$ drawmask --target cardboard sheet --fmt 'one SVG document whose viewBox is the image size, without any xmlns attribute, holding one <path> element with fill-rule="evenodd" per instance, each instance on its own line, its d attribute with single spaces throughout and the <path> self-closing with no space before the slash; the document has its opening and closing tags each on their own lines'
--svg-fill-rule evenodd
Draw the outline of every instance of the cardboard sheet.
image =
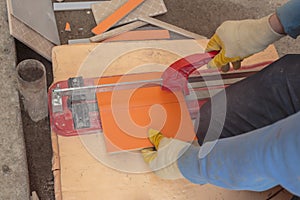
<svg viewBox="0 0 300 200">
<path fill-rule="evenodd" d="M 179 139 L 185 141 L 193 141 L 195 135 L 192 121 L 189 114 L 184 98 L 183 94 L 180 92 L 173 93 L 169 91 L 162 90 L 160 85 L 155 86 L 108 92 L 97 93 L 97 97 L 101 118 L 102 125 L 106 143 L 106 148 L 108 152 L 114 152 L 140 149 L 153 146 L 147 138 L 147 133 L 149 128 L 153 128 L 162 132 L 166 137 Z M 146 73 L 144 74 L 132 75 L 120 77 L 121 80 L 118 80 L 119 77 L 103 78 L 99 79 L 99 84 L 129 82 L 141 80 L 149 80 L 158 79 L 161 77 L 161 73 Z"/>
<path fill-rule="evenodd" d="M 263 200 L 267 199 L 278 200 L 286 200 L 291 198 L 290 194 L 280 188 L 275 188 L 265 192 L 231 191 L 223 189 L 210 185 L 195 185 L 185 180 L 171 181 L 165 181 L 158 178 L 152 173 L 148 173 L 141 169 L 146 167 L 142 157 L 139 152 L 128 154 L 124 153 L 108 155 L 106 152 L 105 144 L 102 133 L 88 135 L 77 137 L 66 137 L 58 136 L 52 131 L 53 156 L 53 171 L 55 179 L 55 192 L 56 200 L 79 200 L 102 199 L 112 200 L 133 199 L 169 200 L 173 199 L 182 200 L 187 199 L 191 200 L 195 199 L 234 200 Z M 68 79 L 70 77 L 81 75 L 85 77 L 96 77 L 101 70 L 103 75 L 108 76 L 122 74 L 131 72 L 134 67 L 136 71 L 143 72 L 155 71 L 159 69 L 163 69 L 182 56 L 203 51 L 204 43 L 200 46 L 198 42 L 191 40 L 179 40 L 181 41 L 120 42 L 96 44 L 72 45 L 55 47 L 53 51 L 53 62 L 54 82 Z M 256 55 L 245 60 L 246 65 L 264 61 L 275 60 L 278 56 L 273 45 L 264 52 Z"/>
</svg>

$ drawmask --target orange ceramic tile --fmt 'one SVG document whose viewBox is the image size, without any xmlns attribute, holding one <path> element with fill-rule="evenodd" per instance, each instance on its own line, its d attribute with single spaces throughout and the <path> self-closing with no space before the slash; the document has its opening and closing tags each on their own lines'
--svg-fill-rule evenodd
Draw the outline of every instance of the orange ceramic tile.
<svg viewBox="0 0 300 200">
<path fill-rule="evenodd" d="M 183 94 L 180 92 L 173 93 L 168 91 L 163 91 L 160 86 L 152 86 L 154 87 L 149 87 L 127 90 L 120 90 L 113 92 L 109 92 L 97 93 L 97 97 L 101 118 L 101 120 L 106 142 L 106 147 L 108 152 L 116 152 L 120 151 L 140 149 L 153 146 L 147 138 L 147 132 L 150 127 L 161 131 L 165 136 L 175 138 L 186 141 L 192 141 L 195 137 L 193 125 L 187 107 L 185 103 Z M 161 73 L 150 73 L 140 75 L 126 76 L 126 81 L 151 79 L 154 77 L 160 77 Z M 120 77 L 112 77 L 110 78 L 103 78 L 99 81 L 100 84 L 109 83 L 120 80 Z"/>
<path fill-rule="evenodd" d="M 116 10 L 113 14 L 109 16 L 95 27 L 95 28 L 91 29 L 94 34 L 100 34 L 106 31 L 123 18 L 129 13 L 146 0 L 128 0 L 126 3 Z"/>
<path fill-rule="evenodd" d="M 139 31 L 130 31 L 119 35 L 105 40 L 103 42 L 119 41 L 123 41 L 140 40 L 147 40 L 164 39 L 168 39 L 170 38 L 170 34 L 168 30 L 143 30 Z"/>
</svg>

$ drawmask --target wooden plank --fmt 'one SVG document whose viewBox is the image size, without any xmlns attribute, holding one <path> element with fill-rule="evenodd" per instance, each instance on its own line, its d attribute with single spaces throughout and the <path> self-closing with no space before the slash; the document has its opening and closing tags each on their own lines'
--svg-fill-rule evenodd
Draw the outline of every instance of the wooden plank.
<svg viewBox="0 0 300 200">
<path fill-rule="evenodd" d="M 54 155 L 53 168 L 55 176 L 56 200 L 67 199 L 95 199 L 95 197 L 102 199 L 116 200 L 123 199 L 163 199 L 168 200 L 175 199 L 199 199 L 199 196 L 204 199 L 229 200 L 250 200 L 254 199 L 259 200 L 264 200 L 271 196 L 278 191 L 278 188 L 263 192 L 231 191 L 210 185 L 195 185 L 185 180 L 171 181 L 164 181 L 155 176 L 153 173 L 137 173 L 140 168 L 147 167 L 144 162 L 139 152 L 128 154 L 125 153 L 112 155 L 107 155 L 105 147 L 105 143 L 102 132 L 95 134 L 76 137 L 61 137 L 52 132 L 52 142 L 55 150 Z M 173 62 L 181 57 L 194 53 L 199 53 L 204 52 L 205 42 L 196 42 L 192 40 L 168 41 L 121 42 L 77 45 L 70 45 L 55 47 L 53 51 L 53 62 L 54 82 L 66 80 L 70 77 L 81 75 L 85 77 L 106 76 L 142 72 L 151 72 L 163 70 Z M 278 57 L 274 46 L 270 46 L 266 51 L 246 59 L 244 61 L 246 65 L 277 59 Z M 119 171 L 118 165 L 124 167 L 123 171 Z M 136 170 L 134 174 L 131 170 Z"/>
<path fill-rule="evenodd" d="M 267 200 L 292 200 L 293 196 L 293 195 L 283 188 L 278 188 L 278 191 L 273 193 L 273 194 L 269 196 Z"/>
<path fill-rule="evenodd" d="M 168 23 L 161 21 L 151 17 L 145 16 L 140 16 L 139 19 L 140 20 L 156 26 L 160 27 L 164 29 L 166 29 L 184 36 L 189 38 L 196 39 L 204 39 L 206 38 L 202 36 L 183 29 Z"/>
<path fill-rule="evenodd" d="M 123 18 L 129 13 L 136 8 L 146 0 L 128 0 L 126 3 L 119 8 L 112 14 L 106 18 L 106 19 L 99 23 L 96 27 L 92 29 L 92 32 L 95 34 L 100 34 L 106 31 Z"/>
<path fill-rule="evenodd" d="M 170 38 L 170 34 L 168 30 L 142 30 L 138 31 L 130 31 L 119 35 L 105 40 L 102 42 L 120 41 L 129 41 L 146 40 L 153 40 L 164 39 L 168 39 Z"/>
</svg>

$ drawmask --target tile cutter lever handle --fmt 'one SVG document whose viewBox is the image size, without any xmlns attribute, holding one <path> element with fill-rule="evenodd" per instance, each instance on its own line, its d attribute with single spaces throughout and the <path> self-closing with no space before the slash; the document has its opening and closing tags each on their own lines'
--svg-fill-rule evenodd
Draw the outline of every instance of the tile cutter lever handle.
<svg viewBox="0 0 300 200">
<path fill-rule="evenodd" d="M 172 90 L 170 91 L 182 90 L 186 95 L 190 93 L 189 92 L 187 85 L 189 75 L 199 68 L 206 64 L 220 52 L 218 51 L 213 51 L 211 52 L 198 54 L 194 54 L 183 58 L 175 62 L 167 68 L 164 72 L 162 76 L 162 89 Z"/>
</svg>

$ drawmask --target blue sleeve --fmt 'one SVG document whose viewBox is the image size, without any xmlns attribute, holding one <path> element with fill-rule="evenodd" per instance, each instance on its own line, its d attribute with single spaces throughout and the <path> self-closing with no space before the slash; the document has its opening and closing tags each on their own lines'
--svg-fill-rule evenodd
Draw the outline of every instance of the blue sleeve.
<svg viewBox="0 0 300 200">
<path fill-rule="evenodd" d="M 193 146 L 188 149 L 178 161 L 178 166 L 184 177 L 194 183 L 200 184 L 204 184 L 208 183 L 225 188 L 233 190 L 240 190 L 263 191 L 278 185 L 280 185 L 296 195 L 300 195 L 300 112 L 266 127 L 241 135 L 229 138 L 221 139 L 216 142 L 211 151 L 205 156 L 201 156 L 203 151 L 207 150 L 212 143 L 206 143 L 201 147 L 197 147 Z"/>
<path fill-rule="evenodd" d="M 286 33 L 290 36 L 294 38 L 298 38 L 297 37 L 300 33 L 300 1 L 298 0 L 291 0 L 285 4 L 277 9 L 277 15 L 283 26 Z"/>
</svg>

